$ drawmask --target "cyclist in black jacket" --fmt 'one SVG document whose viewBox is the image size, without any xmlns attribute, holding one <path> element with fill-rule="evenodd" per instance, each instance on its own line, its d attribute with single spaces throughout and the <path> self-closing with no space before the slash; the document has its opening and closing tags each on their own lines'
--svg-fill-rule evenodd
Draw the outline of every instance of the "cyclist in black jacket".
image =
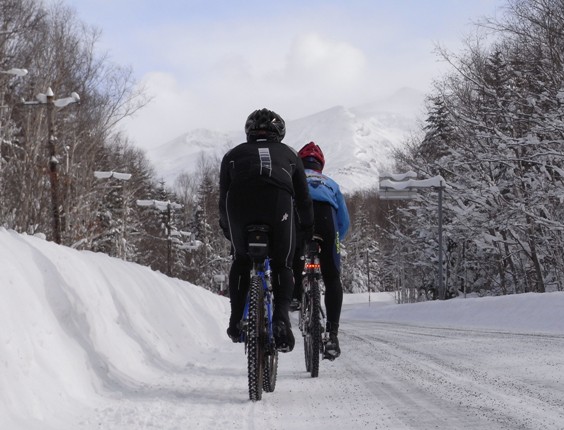
<svg viewBox="0 0 564 430">
<path fill-rule="evenodd" d="M 271 241 L 270 252 L 274 298 L 273 327 L 278 349 L 285 352 L 293 350 L 294 340 L 288 313 L 294 286 L 292 266 L 295 246 L 296 224 L 310 236 L 313 230 L 313 209 L 302 162 L 295 150 L 281 142 L 285 135 L 285 122 L 279 115 L 267 109 L 260 109 L 250 114 L 244 126 L 248 141 L 235 147 L 226 153 L 221 163 L 219 204 L 220 226 L 225 236 L 232 244 L 233 260 L 229 276 L 229 289 L 231 304 L 231 313 L 227 335 L 235 342 L 239 341 L 241 332 L 239 325 L 241 321 L 250 280 L 251 261 L 246 250 L 246 226 L 253 224 L 265 224 L 271 226 Z M 294 219 L 295 212 L 299 220 Z"/>
</svg>

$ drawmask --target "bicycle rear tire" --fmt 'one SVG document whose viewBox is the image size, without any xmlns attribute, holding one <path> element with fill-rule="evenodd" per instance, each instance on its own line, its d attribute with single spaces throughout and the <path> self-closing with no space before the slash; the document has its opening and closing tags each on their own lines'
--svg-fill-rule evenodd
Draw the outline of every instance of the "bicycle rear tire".
<svg viewBox="0 0 564 430">
<path fill-rule="evenodd" d="M 275 389 L 277 379 L 278 357 L 278 351 L 274 349 L 274 350 L 264 355 L 264 365 L 263 384 L 263 388 L 265 392 L 273 392 Z"/>
<path fill-rule="evenodd" d="M 307 285 L 307 281 L 304 277 L 303 284 L 303 291 L 302 295 L 301 306 L 299 310 L 299 317 L 300 327 L 304 341 L 304 354 L 306 370 L 308 372 L 310 372 L 311 368 L 310 351 L 308 347 L 309 344 L 306 342 L 306 338 L 308 335 L 308 330 L 309 324 L 308 320 L 310 304 L 309 303 L 309 297 Z"/>
<path fill-rule="evenodd" d="M 251 277 L 249 292 L 249 302 L 247 332 L 247 347 L 248 379 L 249 397 L 251 401 L 258 401 L 262 399 L 265 358 L 263 349 L 265 337 L 264 309 L 263 300 L 264 292 L 262 286 L 262 280 L 260 276 L 256 275 Z"/>
<path fill-rule="evenodd" d="M 278 355 L 272 330 L 273 295 L 269 287 L 263 291 L 270 291 L 265 293 L 264 301 L 265 317 L 264 319 L 265 339 L 264 349 L 265 347 L 264 360 L 263 388 L 265 392 L 273 392 L 275 389 L 277 379 L 278 359 Z M 271 280 L 266 280 L 267 284 Z"/>
<path fill-rule="evenodd" d="M 320 292 L 318 280 L 314 279 L 303 279 L 310 285 L 303 290 L 308 292 L 304 294 L 303 306 L 304 308 L 304 351 L 305 355 L 306 369 L 313 378 L 318 377 L 319 373 L 320 355 L 322 351 L 321 315 Z"/>
</svg>

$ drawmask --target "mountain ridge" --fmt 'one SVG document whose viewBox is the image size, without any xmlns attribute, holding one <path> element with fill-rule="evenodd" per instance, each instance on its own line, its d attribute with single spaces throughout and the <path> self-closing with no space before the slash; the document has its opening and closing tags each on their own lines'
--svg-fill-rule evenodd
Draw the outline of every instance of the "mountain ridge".
<svg viewBox="0 0 564 430">
<path fill-rule="evenodd" d="M 327 109 L 298 119 L 286 121 L 286 136 L 283 142 L 297 150 L 312 140 L 320 145 L 326 157 L 325 173 L 337 181 L 345 193 L 377 186 L 380 171 L 389 171 L 392 167 L 392 152 L 403 145 L 407 137 L 416 130 L 419 118 L 423 111 L 424 94 L 411 88 L 402 88 L 388 98 L 354 107 L 334 106 Z M 220 160 L 224 153 L 234 146 L 245 141 L 244 131 L 222 132 L 201 128 L 189 131 L 147 152 L 148 157 L 154 164 L 159 175 L 171 187 L 180 173 L 195 171 L 203 157 Z"/>
</svg>

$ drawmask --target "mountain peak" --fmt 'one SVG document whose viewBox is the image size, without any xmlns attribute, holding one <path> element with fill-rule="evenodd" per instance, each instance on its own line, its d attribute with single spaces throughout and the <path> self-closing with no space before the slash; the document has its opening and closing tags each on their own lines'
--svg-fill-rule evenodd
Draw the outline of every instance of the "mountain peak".
<svg viewBox="0 0 564 430">
<path fill-rule="evenodd" d="M 349 109 L 338 105 L 299 119 L 287 121 L 285 143 L 297 150 L 310 141 L 316 142 L 323 149 L 326 159 L 326 166 L 324 172 L 338 182 L 345 193 L 377 186 L 379 173 L 382 168 L 390 170 L 392 162 L 391 154 L 393 150 L 401 146 L 407 137 L 417 127 L 417 111 L 422 112 L 424 98 L 421 93 L 410 88 L 402 88 L 388 98 Z M 245 140 L 243 131 L 224 133 L 201 128 L 190 131 L 148 152 L 149 157 L 159 173 L 169 185 L 173 184 L 176 177 L 184 171 L 194 171 L 202 155 L 221 158 L 228 149 Z"/>
</svg>

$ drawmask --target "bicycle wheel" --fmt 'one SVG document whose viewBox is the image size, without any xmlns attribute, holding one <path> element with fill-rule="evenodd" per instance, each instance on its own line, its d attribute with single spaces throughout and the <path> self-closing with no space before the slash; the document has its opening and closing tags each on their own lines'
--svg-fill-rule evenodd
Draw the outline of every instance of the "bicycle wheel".
<svg viewBox="0 0 564 430">
<path fill-rule="evenodd" d="M 322 338 L 320 318 L 321 314 L 320 305 L 320 297 L 319 284 L 317 280 L 314 280 L 312 284 L 310 293 L 311 297 L 311 325 L 310 329 L 311 335 L 311 349 L 312 353 L 311 358 L 311 370 L 310 372 L 312 377 L 317 377 L 319 372 L 319 368 L 320 354 L 322 350 Z"/>
<path fill-rule="evenodd" d="M 320 304 L 320 296 L 319 283 L 315 278 L 308 281 L 309 287 L 307 296 L 306 323 L 306 334 L 304 340 L 304 345 L 306 360 L 306 368 L 312 377 L 318 377 L 319 371 L 319 366 L 320 354 L 322 350 L 322 342 L 320 316 L 321 315 Z"/>
<path fill-rule="evenodd" d="M 263 388 L 265 392 L 273 392 L 275 389 L 277 377 L 278 357 L 278 351 L 274 349 L 274 350 L 264 355 L 264 365 L 263 384 Z"/>
<path fill-rule="evenodd" d="M 300 327 L 302 334 L 304 342 L 304 354 L 306 370 L 309 373 L 311 369 L 311 361 L 310 356 L 311 352 L 309 348 L 309 343 L 308 339 L 309 333 L 309 310 L 311 306 L 309 298 L 309 284 L 306 278 L 304 278 L 303 283 L 303 287 L 302 300 L 301 304 L 299 317 Z"/>
<path fill-rule="evenodd" d="M 253 401 L 261 400 L 263 387 L 264 365 L 264 352 L 263 348 L 265 335 L 264 330 L 264 314 L 262 281 L 260 277 L 255 275 L 251 277 L 249 292 L 249 305 L 247 331 L 247 350 L 249 399 Z"/>
<path fill-rule="evenodd" d="M 265 392 L 273 392 L 276 386 L 278 362 L 278 355 L 272 331 L 272 293 L 266 293 L 264 299 L 265 319 L 264 317 L 265 337 L 264 369 L 263 382 L 263 388 Z"/>
</svg>

